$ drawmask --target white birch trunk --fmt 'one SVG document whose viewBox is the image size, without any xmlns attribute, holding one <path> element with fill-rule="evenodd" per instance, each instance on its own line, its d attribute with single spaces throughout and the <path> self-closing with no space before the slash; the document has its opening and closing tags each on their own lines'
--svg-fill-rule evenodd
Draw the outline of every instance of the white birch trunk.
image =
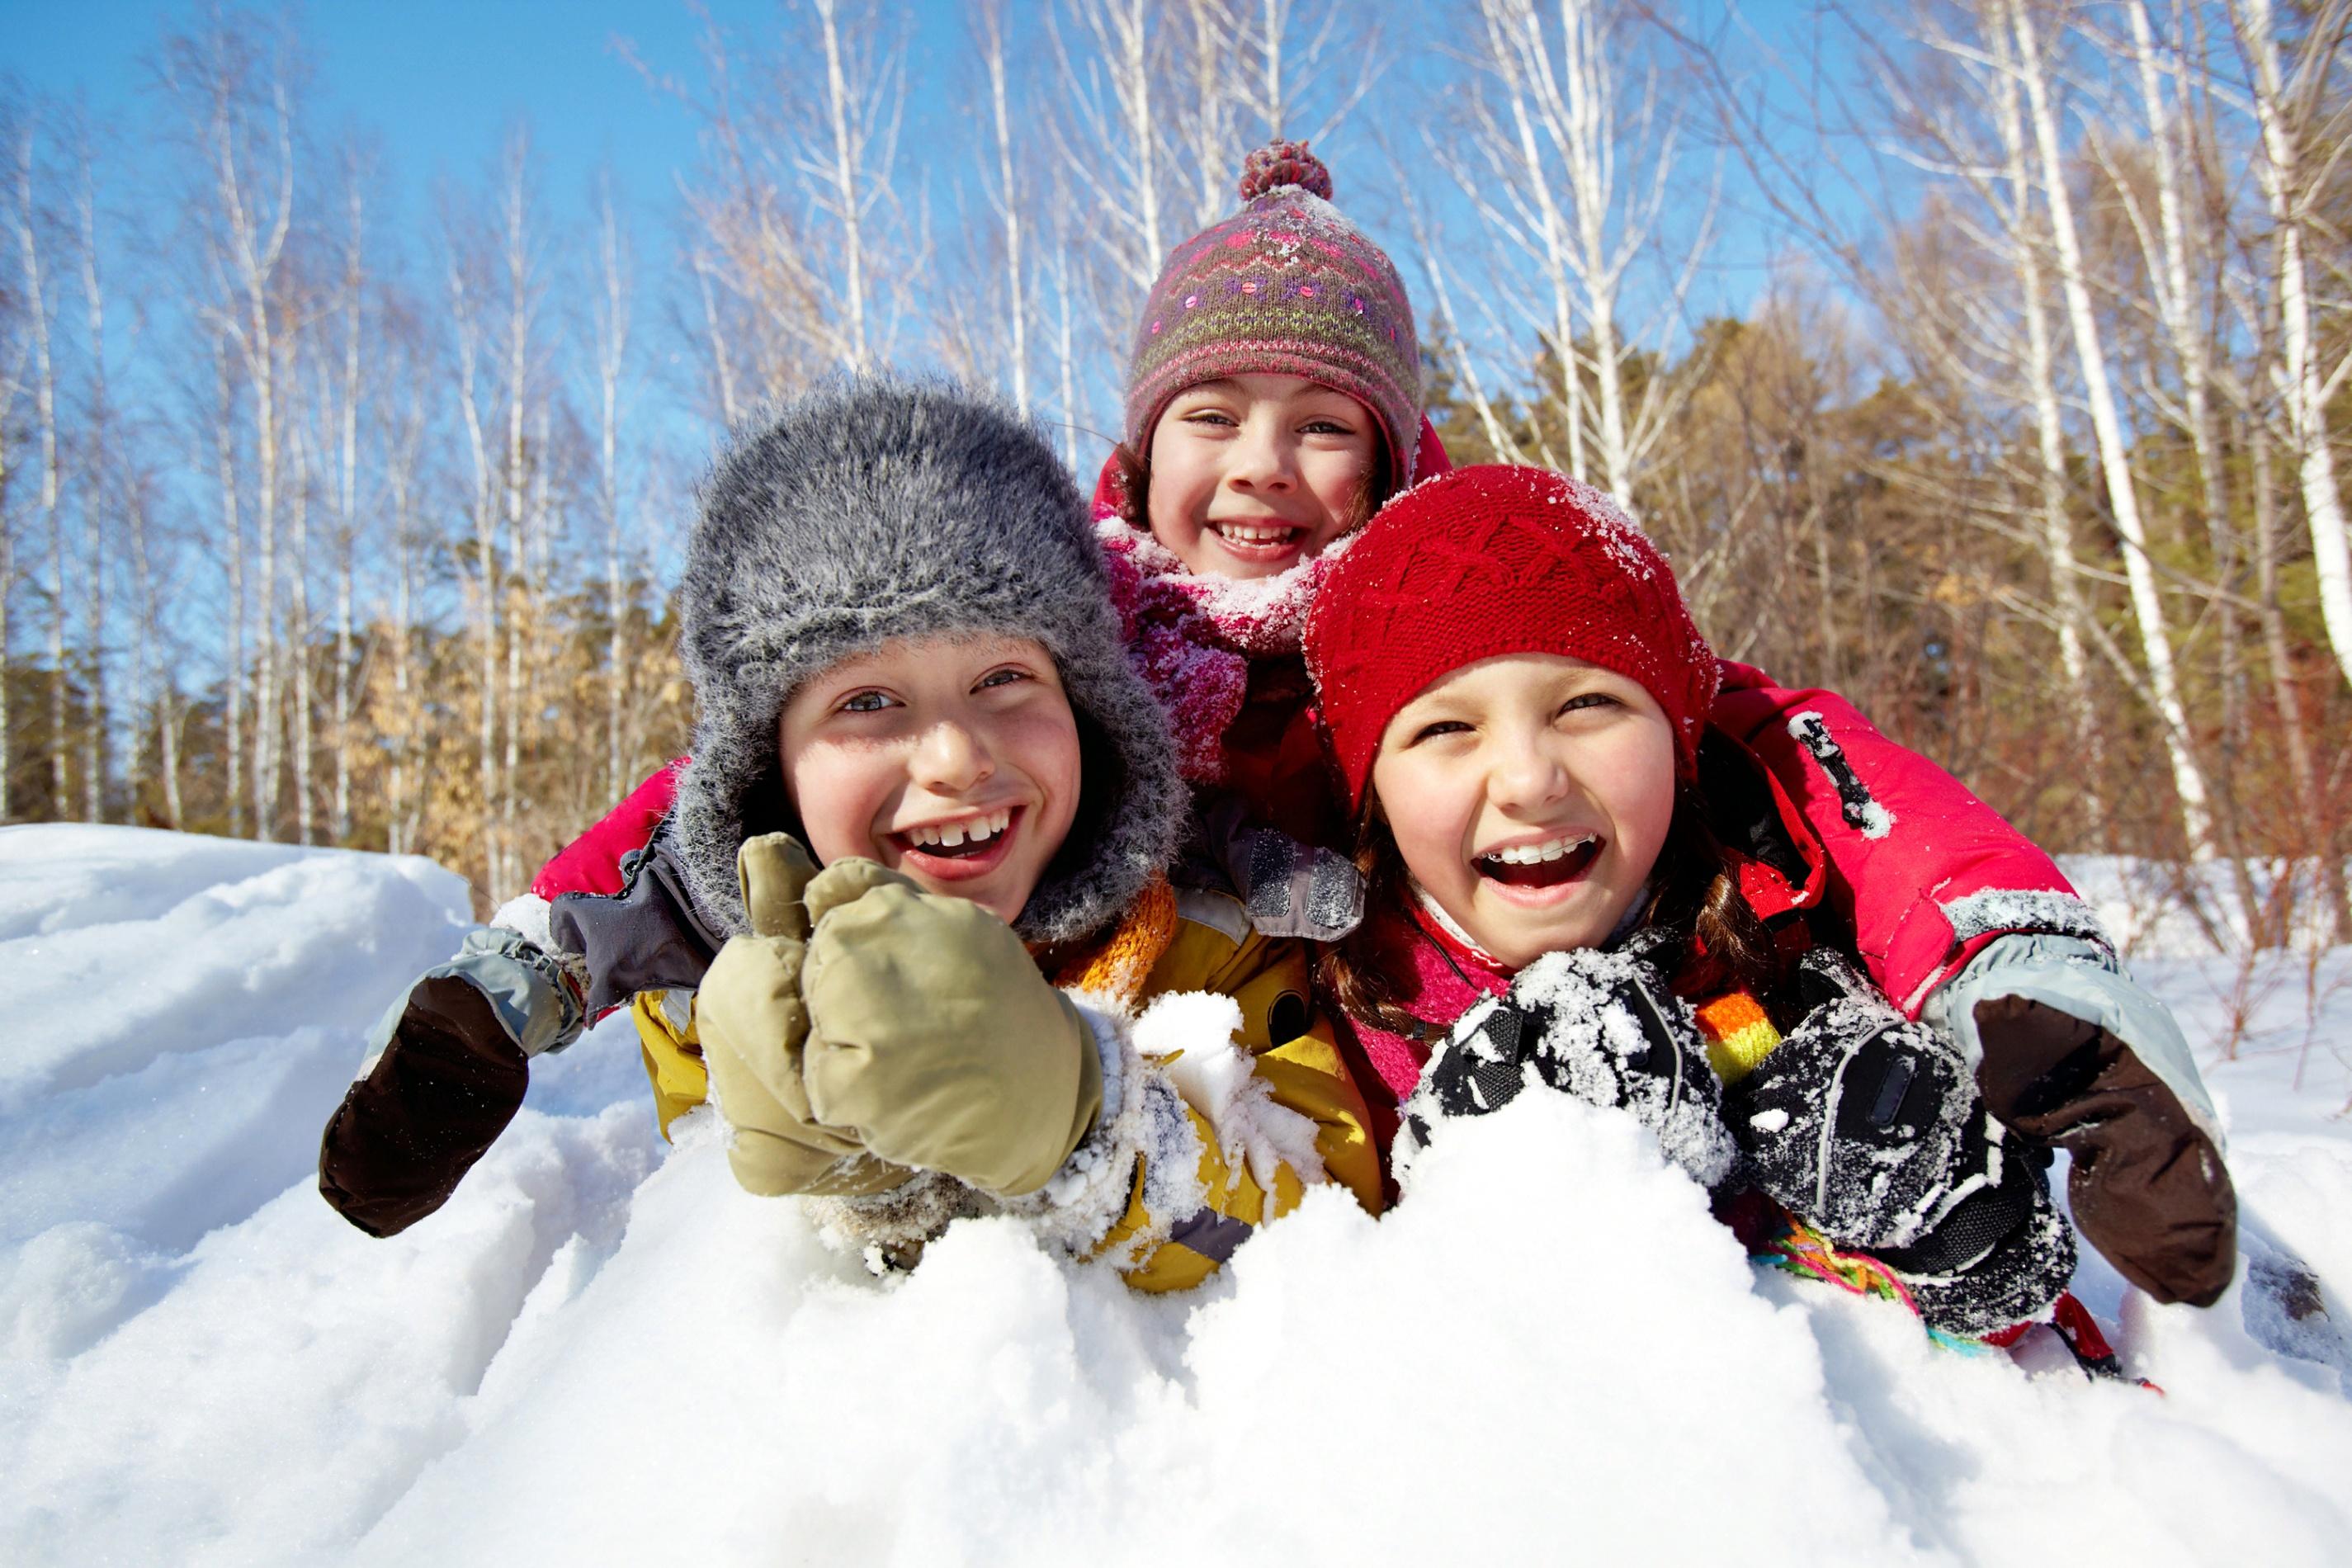
<svg viewBox="0 0 2352 1568">
<path fill-rule="evenodd" d="M 230 837 L 243 837 L 245 827 L 245 636 L 247 606 L 242 517 L 236 468 L 234 390 L 230 382 L 229 357 L 225 335 L 214 338 L 215 398 L 213 421 L 216 477 L 220 493 L 228 603 L 224 617 L 226 642 L 224 679 L 226 788 Z"/>
<path fill-rule="evenodd" d="M 630 327 L 630 278 L 608 178 L 600 187 L 599 235 L 603 285 L 594 319 L 600 396 L 599 476 L 605 526 L 605 577 L 608 627 L 606 696 L 606 799 L 618 802 L 625 789 L 622 721 L 628 673 L 627 608 L 624 588 L 624 557 L 618 451 L 621 383 Z"/>
<path fill-rule="evenodd" d="M 12 643 L 9 610 L 16 574 L 14 532 L 5 510 L 0 510 L 0 825 L 4 825 L 14 816 L 13 762 L 7 689 Z M 4 435 L 14 415 L 14 404 L 19 389 L 14 366 L 0 375 L 0 495 L 5 495 L 13 476 L 10 444 Z"/>
<path fill-rule="evenodd" d="M 1022 204 L 1014 172 L 1013 148 L 1008 105 L 1004 9 L 1000 2 L 984 5 L 981 14 L 982 58 L 988 78 L 997 168 L 997 195 L 1003 236 L 1009 319 L 1011 381 L 1016 410 L 1025 416 L 1030 407 L 1026 341 L 1028 306 L 1023 255 Z"/>
<path fill-rule="evenodd" d="M 692 261 L 702 308 L 705 338 L 711 358 L 715 387 L 722 426 L 730 430 L 738 425 L 740 416 L 732 358 L 719 316 L 711 268 L 707 259 L 698 254 Z"/>
<path fill-rule="evenodd" d="M 1071 305 L 1071 284 L 1066 239 L 1057 240 L 1055 255 L 1055 289 L 1058 312 L 1056 347 L 1059 399 L 1061 407 L 1066 464 L 1075 472 L 1080 472 L 1077 439 L 1079 423 L 1075 387 L 1075 354 Z"/>
<path fill-rule="evenodd" d="M 16 150 L 16 197 L 15 225 L 32 342 L 35 405 L 39 443 L 39 489 L 37 504 L 48 533 L 51 601 L 49 650 L 52 665 L 49 747 L 52 817 L 63 821 L 70 808 L 66 702 L 65 608 L 62 521 L 58 514 L 59 467 L 55 376 L 49 329 L 49 302 L 40 255 L 33 184 L 35 135 L 29 125 L 21 132 Z"/>
<path fill-rule="evenodd" d="M 79 268 L 84 294 L 89 363 L 89 441 L 84 461 L 84 648 L 89 686 L 86 721 L 82 734 L 83 820 L 92 824 L 103 821 L 108 782 L 111 772 L 111 720 L 107 673 L 106 486 L 115 470 L 106 360 L 105 296 L 99 270 L 92 173 L 86 145 L 81 155 L 77 208 L 80 234 Z"/>
<path fill-rule="evenodd" d="M 292 485 L 289 552 L 288 648 L 292 674 L 289 721 L 295 804 L 295 842 L 308 846 L 315 841 L 313 782 L 315 708 L 312 699 L 312 656 L 309 593 L 310 499 L 311 485 L 311 445 L 302 422 L 298 419 L 291 433 Z"/>
<path fill-rule="evenodd" d="M 2165 745 L 2190 855 L 2208 856 L 2215 847 L 2206 781 L 2191 752 L 2187 717 L 2179 692 L 2170 639 L 2138 510 L 2137 489 L 2110 382 L 2078 238 L 2043 58 L 2023 0 L 2007 0 L 2057 254 L 2060 280 L 2081 366 L 2086 399 L 2117 531 L 2124 541 L 2124 564 L 2155 703 L 2165 729 Z"/>
<path fill-rule="evenodd" d="M 2276 379 L 2296 451 L 2298 475 L 2317 579 L 2324 623 L 2341 673 L 2352 683 L 2352 542 L 2347 542 L 2346 516 L 2335 474 L 2305 250 L 2305 236 L 2311 220 L 2298 135 L 2269 0 L 2240 0 L 2231 10 L 2254 72 L 2254 100 L 2264 151 L 2256 171 L 2275 230 L 2276 285 L 2282 353 Z"/>
<path fill-rule="evenodd" d="M 347 208 L 348 220 L 343 274 L 343 343 L 339 407 L 333 715 L 334 779 L 330 838 L 336 845 L 347 844 L 352 835 L 352 679 L 357 472 L 362 293 L 364 279 L 362 250 L 364 207 L 356 170 L 348 173 Z"/>
<path fill-rule="evenodd" d="M 2274 705 L 2277 710 L 2304 837 L 2316 852 L 2323 894 L 2329 907 L 2335 939 L 2339 943 L 2352 942 L 2352 897 L 2347 897 L 2341 857 L 2334 854 L 2322 802 L 2318 771 L 2305 719 L 2294 666 L 2278 592 L 2274 476 L 2267 422 L 2259 416 L 2249 421 L 2255 509 L 2254 543 L 2258 622 L 2264 643 Z"/>
<path fill-rule="evenodd" d="M 2042 542 L 2051 583 L 2070 717 L 2087 764 L 2077 792 L 2095 839 L 2111 852 L 2115 847 L 2099 783 L 2105 776 L 2101 726 L 2092 702 L 2082 631 L 2084 610 L 2068 511 L 2065 447 L 2037 236 L 2032 222 L 2032 185 L 2027 171 L 2025 137 L 2018 110 L 2016 80 L 2006 76 L 1995 82 L 1995 122 L 2000 136 L 2014 205 L 2007 215 L 2027 337 L 2028 380 L 2036 422 Z"/>
<path fill-rule="evenodd" d="M 826 100 L 832 143 L 831 178 L 843 231 L 843 282 L 848 324 L 842 363 L 849 371 L 861 373 L 867 369 L 866 313 L 867 281 L 863 242 L 863 224 L 866 197 L 859 150 L 851 134 L 851 89 L 843 63 L 836 0 L 812 0 L 819 17 L 826 72 Z"/>
<path fill-rule="evenodd" d="M 493 893 L 498 864 L 496 721 L 497 620 L 499 583 L 496 552 L 497 515 L 492 497 L 492 465 L 478 386 L 482 328 L 479 307 L 461 258 L 452 257 L 448 279 L 458 361 L 457 390 L 461 418 L 467 438 L 473 480 L 471 512 L 477 596 L 475 630 L 478 691 L 477 762 L 483 888 Z M 463 241 L 452 236 L 453 247 Z"/>
</svg>

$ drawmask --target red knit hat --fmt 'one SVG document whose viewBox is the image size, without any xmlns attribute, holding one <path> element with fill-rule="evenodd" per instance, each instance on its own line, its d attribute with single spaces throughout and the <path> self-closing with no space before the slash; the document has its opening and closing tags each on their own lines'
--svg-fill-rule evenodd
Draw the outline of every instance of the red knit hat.
<svg viewBox="0 0 2352 1568">
<path fill-rule="evenodd" d="M 1524 467 L 1472 466 L 1419 486 L 1388 503 L 1339 554 L 1317 596 L 1305 633 L 1306 658 L 1318 691 L 1321 722 L 1354 810 L 1360 809 L 1381 737 L 1399 710 L 1442 676 L 1481 659 L 1526 652 L 1579 658 L 1637 681 L 1659 704 L 1675 729 L 1678 776 L 1692 776 L 1700 736 L 1720 681 L 1719 659 L 1694 625 L 1665 558 L 1606 494 L 1553 472 Z"/>
</svg>

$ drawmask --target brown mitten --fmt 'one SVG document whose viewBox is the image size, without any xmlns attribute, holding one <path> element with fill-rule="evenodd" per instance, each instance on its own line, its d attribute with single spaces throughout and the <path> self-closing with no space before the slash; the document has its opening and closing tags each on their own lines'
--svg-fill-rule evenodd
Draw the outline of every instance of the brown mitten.
<svg viewBox="0 0 2352 1568">
<path fill-rule="evenodd" d="M 2211 1139 L 2193 1121 L 2174 1092 L 2116 1034 L 2043 1003 L 2011 994 L 1979 1002 L 1974 1014 L 1984 1052 L 1976 1074 L 1989 1107 L 2009 1128 L 2069 1151 L 2073 1160 L 2068 1194 L 2076 1227 L 2126 1278 L 2159 1301 L 2209 1306 L 2226 1289 L 2235 1268 L 2236 1200 L 2230 1175 Z"/>
</svg>

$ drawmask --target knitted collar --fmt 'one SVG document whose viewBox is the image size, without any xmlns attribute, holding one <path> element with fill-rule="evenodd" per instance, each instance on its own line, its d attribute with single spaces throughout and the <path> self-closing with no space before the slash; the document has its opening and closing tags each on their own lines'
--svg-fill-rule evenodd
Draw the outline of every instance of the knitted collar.
<svg viewBox="0 0 2352 1568">
<path fill-rule="evenodd" d="M 1179 919 L 1174 893 L 1165 876 L 1154 875 L 1128 913 L 1102 942 L 1071 954 L 1056 969 L 1052 979 L 1058 987 L 1079 990 L 1113 1002 L 1130 1012 L 1139 1004 L 1149 976 L 1173 940 Z"/>
<path fill-rule="evenodd" d="M 1097 536 L 1118 577 L 1124 565 L 1142 584 L 1141 597 L 1197 610 L 1223 644 L 1248 657 L 1295 654 L 1300 649 L 1306 618 L 1325 575 L 1354 535 L 1337 541 L 1320 555 L 1301 562 L 1276 576 L 1257 579 L 1227 578 L 1195 573 L 1155 538 L 1113 516 L 1097 519 Z"/>
</svg>

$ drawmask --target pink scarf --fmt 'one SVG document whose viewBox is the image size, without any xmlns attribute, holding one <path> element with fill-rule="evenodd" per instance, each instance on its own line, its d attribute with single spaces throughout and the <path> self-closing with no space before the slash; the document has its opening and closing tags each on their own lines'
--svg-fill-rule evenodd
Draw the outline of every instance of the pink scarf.
<svg viewBox="0 0 2352 1568">
<path fill-rule="evenodd" d="M 1272 578 L 1243 580 L 1196 574 L 1160 542 L 1113 516 L 1098 516 L 1096 528 L 1109 573 L 1111 595 L 1129 660 L 1170 711 L 1183 776 L 1195 783 L 1222 783 L 1225 771 L 1222 742 L 1244 703 L 1252 658 L 1297 654 L 1307 611 L 1329 565 L 1344 549 L 1347 540 Z"/>
</svg>

